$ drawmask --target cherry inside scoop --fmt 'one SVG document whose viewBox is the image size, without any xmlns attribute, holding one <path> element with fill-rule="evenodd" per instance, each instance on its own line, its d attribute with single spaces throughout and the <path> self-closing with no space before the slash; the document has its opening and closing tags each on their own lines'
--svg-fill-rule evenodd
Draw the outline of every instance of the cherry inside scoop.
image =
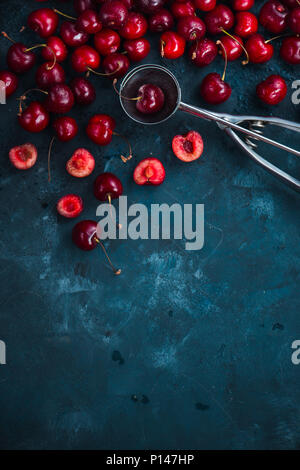
<svg viewBox="0 0 300 470">
<path fill-rule="evenodd" d="M 158 86 L 148 83 L 150 84 L 145 84 L 141 86 L 138 90 L 138 98 L 136 103 L 136 107 L 139 112 L 145 114 L 150 114 L 155 113 L 159 111 L 163 108 L 165 100 L 165 96 L 163 90 Z"/>
</svg>

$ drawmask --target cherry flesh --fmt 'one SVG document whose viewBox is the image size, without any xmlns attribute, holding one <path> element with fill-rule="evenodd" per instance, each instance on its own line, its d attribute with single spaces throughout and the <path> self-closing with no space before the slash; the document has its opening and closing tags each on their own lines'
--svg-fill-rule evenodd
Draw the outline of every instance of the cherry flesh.
<svg viewBox="0 0 300 470">
<path fill-rule="evenodd" d="M 212 35 L 216 35 L 222 31 L 222 29 L 226 30 L 230 30 L 234 23 L 234 16 L 230 8 L 223 4 L 219 4 L 212 10 L 207 13 L 204 19 L 208 33 Z"/>
<path fill-rule="evenodd" d="M 73 93 L 71 89 L 68 85 L 64 84 L 54 84 L 49 90 L 48 95 L 45 101 L 45 105 L 48 111 L 53 113 L 62 114 L 68 113 L 72 108 L 74 104 L 74 97 Z"/>
<path fill-rule="evenodd" d="M 189 56 L 192 61 L 196 66 L 201 67 L 209 65 L 216 57 L 218 53 L 218 49 L 215 42 L 208 38 L 204 38 L 199 41 L 197 41 L 190 47 L 189 52 Z"/>
<path fill-rule="evenodd" d="M 257 84 L 256 90 L 257 96 L 265 103 L 271 105 L 275 105 L 281 102 L 285 97 L 287 93 L 287 86 L 285 80 L 279 75 L 273 75 L 270 76 L 265 80 L 258 85 Z"/>
<path fill-rule="evenodd" d="M 75 49 L 72 55 L 71 60 L 72 66 L 75 71 L 81 73 L 88 71 L 90 69 L 97 69 L 100 65 L 100 55 L 95 49 L 88 45 L 84 45 Z"/>
<path fill-rule="evenodd" d="M 36 162 L 38 154 L 36 147 L 32 144 L 29 143 L 14 147 L 10 150 L 9 155 L 10 162 L 19 170 L 26 170 L 32 167 Z"/>
<path fill-rule="evenodd" d="M 53 67 L 53 62 L 46 62 L 39 66 L 36 72 L 36 82 L 39 88 L 45 90 L 49 89 L 52 85 L 57 84 L 61 84 L 65 82 L 65 72 L 61 65 L 57 62 Z"/>
<path fill-rule="evenodd" d="M 22 128 L 29 132 L 36 133 L 43 131 L 48 125 L 50 120 L 49 114 L 43 105 L 39 102 L 33 100 L 25 110 L 23 110 L 19 116 L 19 122 Z"/>
<path fill-rule="evenodd" d="M 77 134 L 78 132 L 78 126 L 76 121 L 73 117 L 63 116 L 58 118 L 53 122 L 54 131 L 55 129 L 56 136 L 60 141 L 65 142 L 72 140 Z"/>
<path fill-rule="evenodd" d="M 197 159 L 202 155 L 203 151 L 203 141 L 201 136 L 198 132 L 194 131 L 190 131 L 185 135 L 178 135 L 173 138 L 172 143 L 172 147 L 173 151 L 177 158 L 185 162 L 189 162 L 193 161 Z"/>
<path fill-rule="evenodd" d="M 125 24 L 127 20 L 128 16 L 128 11 L 125 5 L 121 1 L 117 0 L 111 0 L 108 2 L 103 3 L 100 9 L 99 13 L 99 17 L 104 27 L 109 28 L 118 29 L 122 28 Z"/>
<path fill-rule="evenodd" d="M 161 45 L 161 56 L 170 59 L 176 59 L 183 55 L 184 53 L 186 43 L 185 39 L 181 37 L 178 33 L 171 31 L 167 31 L 162 34 L 160 39 Z"/>
<path fill-rule="evenodd" d="M 0 71 L 0 81 L 2 81 L 5 85 L 5 89 L 6 97 L 8 97 L 12 95 L 16 90 L 18 86 L 18 78 L 13 72 L 7 71 Z"/>
<path fill-rule="evenodd" d="M 162 9 L 155 13 L 149 18 L 149 30 L 152 32 L 158 33 L 173 29 L 174 21 L 172 14 L 166 9 Z"/>
<path fill-rule="evenodd" d="M 138 39 L 128 40 L 123 42 L 124 51 L 126 51 L 130 61 L 137 62 L 143 59 L 149 54 L 150 50 L 150 44 L 148 40 L 144 38 L 140 38 Z"/>
<path fill-rule="evenodd" d="M 94 45 L 96 49 L 100 54 L 104 56 L 117 52 L 120 46 L 120 42 L 121 42 L 119 34 L 111 29 L 107 28 L 101 31 L 94 36 Z"/>
<path fill-rule="evenodd" d="M 262 26 L 270 32 L 275 34 L 279 34 L 283 32 L 286 28 L 287 24 L 287 19 L 288 11 L 286 7 L 278 0 L 268 0 L 262 7 L 259 14 L 259 20 Z"/>
<path fill-rule="evenodd" d="M 95 88 L 91 82 L 87 79 L 82 77 L 76 77 L 71 81 L 70 86 L 71 90 L 72 89 L 75 99 L 76 103 L 80 105 L 88 105 L 95 101 L 96 96 L 96 92 Z"/>
<path fill-rule="evenodd" d="M 200 92 L 202 97 L 207 103 L 212 104 L 219 104 L 224 102 L 230 97 L 231 93 L 231 88 L 229 84 L 224 81 L 218 73 L 209 73 L 203 80 L 200 87 Z"/>
<path fill-rule="evenodd" d="M 262 35 L 256 33 L 249 38 L 246 43 L 245 47 L 248 53 L 250 62 L 255 63 L 264 63 L 271 59 L 273 55 L 274 51 L 272 44 L 266 42 Z"/>
<path fill-rule="evenodd" d="M 156 158 L 150 157 L 152 158 L 146 158 L 139 162 L 134 171 L 133 178 L 136 184 L 141 185 L 160 185 L 164 181 L 165 177 L 165 170 L 163 165 L 161 161 Z"/>
<path fill-rule="evenodd" d="M 112 139 L 114 129 L 116 124 L 114 119 L 108 115 L 103 114 L 99 114 L 92 117 L 89 121 L 86 131 L 89 138 L 95 143 L 99 145 L 106 145 L 110 143 Z"/>
<path fill-rule="evenodd" d="M 84 45 L 89 39 L 89 35 L 86 33 L 81 31 L 81 32 L 76 29 L 76 24 L 70 21 L 65 21 L 61 24 L 60 33 L 61 37 L 65 44 L 66 44 L 71 47 L 78 47 Z"/>
<path fill-rule="evenodd" d="M 163 108 L 165 100 L 164 93 L 161 88 L 155 85 L 151 84 L 143 84 L 138 90 L 138 96 L 139 98 L 136 103 L 136 107 L 139 112 L 143 114 L 151 114 L 155 113 L 159 111 Z"/>
<path fill-rule="evenodd" d="M 89 176 L 93 171 L 95 167 L 95 160 L 92 154 L 87 150 L 83 148 L 78 148 L 73 154 L 71 158 L 67 161 L 66 168 L 67 172 L 72 176 L 78 178 L 83 178 Z"/>
<path fill-rule="evenodd" d="M 123 194 L 123 187 L 121 182 L 119 178 L 112 173 L 106 172 L 99 175 L 96 179 L 94 183 L 94 194 L 97 199 L 101 201 L 106 201 L 112 199 L 116 199 Z"/>
<path fill-rule="evenodd" d="M 177 24 L 177 32 L 186 40 L 192 41 L 200 39 L 205 35 L 206 29 L 205 23 L 199 18 L 195 16 L 185 16 L 187 17 L 180 18 Z"/>
<path fill-rule="evenodd" d="M 80 214 L 83 210 L 83 202 L 81 197 L 77 195 L 73 194 L 68 194 L 59 199 L 59 200 L 56 207 L 58 213 L 62 216 L 68 218 L 74 218 L 80 215 Z"/>
<path fill-rule="evenodd" d="M 47 39 L 47 43 L 48 48 L 43 48 L 41 54 L 43 58 L 47 61 L 53 61 L 53 52 L 55 55 L 57 63 L 58 62 L 62 62 L 67 58 L 68 52 L 67 48 L 63 41 L 57 36 L 51 36 Z"/>
<path fill-rule="evenodd" d="M 41 8 L 41 9 L 34 11 L 29 15 L 28 20 L 28 24 L 29 28 L 36 32 L 43 38 L 49 37 L 54 33 L 57 28 L 58 24 L 58 16 L 53 9 L 49 8 Z"/>
</svg>

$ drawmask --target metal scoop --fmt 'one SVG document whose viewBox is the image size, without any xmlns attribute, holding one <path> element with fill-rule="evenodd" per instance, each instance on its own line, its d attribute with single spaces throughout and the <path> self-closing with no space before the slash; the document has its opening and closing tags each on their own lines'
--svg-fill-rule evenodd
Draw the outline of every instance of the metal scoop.
<svg viewBox="0 0 300 470">
<path fill-rule="evenodd" d="M 283 127 L 300 133 L 300 124 L 278 118 L 247 115 L 232 115 L 224 113 L 217 113 L 183 103 L 181 100 L 181 90 L 178 82 L 176 78 L 167 68 L 157 65 L 149 64 L 137 67 L 130 71 L 124 78 L 120 87 L 120 100 L 122 108 L 129 117 L 135 121 L 142 124 L 149 125 L 158 124 L 170 118 L 178 109 L 205 119 L 215 121 L 220 129 L 224 130 L 253 160 L 295 190 L 300 192 L 300 181 L 271 163 L 259 155 L 254 149 L 258 145 L 252 140 L 261 141 L 300 157 L 300 151 L 294 149 L 271 139 L 263 135 L 262 129 L 268 124 Z M 125 98 L 136 98 L 139 87 L 146 83 L 150 83 L 159 86 L 163 91 L 165 95 L 165 103 L 163 108 L 157 113 L 150 115 L 140 113 L 136 107 L 136 102 Z M 235 131 L 245 134 L 245 138 L 239 137 Z M 243 127 L 244 124 L 249 127 Z"/>
</svg>

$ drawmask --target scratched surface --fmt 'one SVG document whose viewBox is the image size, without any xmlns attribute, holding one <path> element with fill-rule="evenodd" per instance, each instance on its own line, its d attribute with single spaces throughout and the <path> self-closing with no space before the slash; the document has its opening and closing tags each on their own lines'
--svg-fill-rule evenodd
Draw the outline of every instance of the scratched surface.
<svg viewBox="0 0 300 470">
<path fill-rule="evenodd" d="M 1 107 L 1 153 L 0 338 L 7 344 L 7 365 L 0 366 L 0 448 L 19 449 L 278 449 L 300 448 L 299 413 L 299 368 L 291 363 L 291 343 L 300 336 L 299 264 L 300 250 L 299 196 L 284 187 L 249 160 L 212 124 L 180 113 L 159 127 L 144 128 L 128 121 L 122 113 L 108 80 L 91 77 L 97 88 L 97 102 L 88 108 L 74 110 L 82 129 L 75 142 L 54 145 L 52 184 L 47 183 L 46 156 L 52 129 L 38 136 L 30 136 L 16 124 L 17 103 L 13 97 Z M 113 278 L 99 250 L 86 255 L 71 245 L 70 236 L 73 223 L 56 216 L 56 200 L 68 191 L 80 194 L 86 203 L 82 218 L 95 218 L 97 203 L 92 194 L 94 176 L 104 170 L 114 171 L 121 178 L 130 202 L 205 203 L 205 247 L 199 252 L 187 252 L 180 241 L 113 241 L 108 244 L 111 255 L 124 271 L 121 277 Z M 273 72 L 279 72 L 288 80 L 289 94 L 285 102 L 270 110 L 283 118 L 299 120 L 299 108 L 291 103 L 291 82 L 297 77 L 298 69 L 285 65 L 279 58 L 276 44 L 276 59 L 265 66 L 243 68 L 238 62 L 229 66 L 228 79 L 233 88 L 232 99 L 217 109 L 233 113 L 271 113 L 269 109 L 257 101 L 254 90 L 257 82 Z M 118 158 L 125 145 L 116 137 L 107 148 L 98 148 L 86 139 L 83 128 L 94 112 L 109 112 L 116 118 L 118 132 L 126 134 L 133 143 L 135 158 L 125 166 Z M 156 37 L 148 61 L 167 65 L 180 81 L 185 102 L 202 105 L 198 87 L 204 74 L 223 68 L 221 57 L 205 70 L 194 68 L 185 57 L 173 63 L 159 59 Z M 0 0 L 0 27 L 30 45 L 38 39 L 28 31 L 18 33 L 29 11 L 38 6 L 34 1 Z M 202 133 L 205 145 L 204 157 L 192 164 L 184 164 L 174 157 L 170 148 L 171 136 L 194 128 Z M 162 160 L 168 173 L 164 184 L 156 188 L 139 188 L 132 182 L 132 173 L 136 162 L 152 154 Z M 66 160 L 80 145 L 94 153 L 97 161 L 94 175 L 82 181 L 71 178 L 64 169 Z M 39 162 L 29 172 L 19 172 L 10 166 L 7 155 L 10 147 L 28 141 L 35 143 L 39 151 Z M 295 157 L 281 155 L 265 148 L 268 157 L 300 177 L 300 166 Z M 33 73 L 22 78 L 18 94 L 33 86 Z M 1 68 L 5 67 L 6 40 L 0 39 Z M 293 145 L 300 145 L 299 139 L 293 138 Z"/>
</svg>

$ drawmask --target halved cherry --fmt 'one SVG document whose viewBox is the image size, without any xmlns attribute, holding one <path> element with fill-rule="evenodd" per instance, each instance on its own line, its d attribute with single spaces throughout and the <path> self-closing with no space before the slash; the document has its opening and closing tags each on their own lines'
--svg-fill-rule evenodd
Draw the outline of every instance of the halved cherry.
<svg viewBox="0 0 300 470">
<path fill-rule="evenodd" d="M 87 149 L 81 148 L 75 151 L 71 158 L 67 161 L 66 168 L 68 173 L 75 177 L 82 178 L 90 175 L 94 169 L 95 165 L 95 160 L 91 153 Z"/>
<path fill-rule="evenodd" d="M 59 200 L 56 207 L 57 208 L 57 212 L 64 217 L 69 218 L 74 218 L 78 216 L 82 212 L 83 208 L 83 202 L 81 197 L 77 195 L 73 194 L 68 194 L 59 199 Z"/>
<path fill-rule="evenodd" d="M 133 177 L 136 184 L 141 185 L 160 185 L 164 181 L 165 177 L 165 170 L 163 165 L 160 160 L 156 158 L 150 157 L 151 158 L 146 158 L 141 161 L 136 167 L 134 171 Z"/>
<path fill-rule="evenodd" d="M 173 151 L 177 158 L 185 162 L 190 162 L 195 160 L 199 158 L 203 151 L 203 141 L 201 136 L 198 132 L 194 131 L 190 131 L 185 135 L 178 135 L 174 137 L 172 143 L 172 147 Z"/>
<path fill-rule="evenodd" d="M 10 150 L 9 154 L 9 158 L 12 164 L 18 169 L 22 170 L 26 170 L 32 167 L 36 162 L 38 154 L 37 149 L 33 144 L 27 143 L 22 145 L 14 147 Z"/>
</svg>

